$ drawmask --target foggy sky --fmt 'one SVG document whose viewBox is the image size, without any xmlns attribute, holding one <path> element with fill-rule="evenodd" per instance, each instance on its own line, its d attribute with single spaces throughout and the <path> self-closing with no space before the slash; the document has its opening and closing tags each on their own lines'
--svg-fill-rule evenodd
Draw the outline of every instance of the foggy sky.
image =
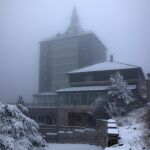
<svg viewBox="0 0 150 150">
<path fill-rule="evenodd" d="M 69 24 L 71 13 L 74 6 L 76 5 L 82 27 L 86 31 L 92 31 L 95 33 L 108 49 L 108 54 L 114 54 L 114 60 L 140 66 L 142 67 L 145 73 L 150 72 L 150 21 L 150 0 L 0 0 L 0 100 L 5 101 L 12 102 L 16 101 L 19 95 L 23 96 L 24 100 L 31 102 L 32 100 L 32 94 L 38 92 L 38 79 L 39 57 L 39 41 L 49 38 L 55 35 L 56 33 L 65 31 Z"/>
</svg>

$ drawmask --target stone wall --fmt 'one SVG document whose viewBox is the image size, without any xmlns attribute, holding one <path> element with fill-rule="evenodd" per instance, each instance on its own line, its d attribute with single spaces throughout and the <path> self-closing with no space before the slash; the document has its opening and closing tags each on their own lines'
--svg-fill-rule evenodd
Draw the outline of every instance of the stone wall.
<svg viewBox="0 0 150 150">
<path fill-rule="evenodd" d="M 73 131 L 69 131 L 63 132 L 65 131 L 60 131 L 58 132 L 59 138 L 59 142 L 62 143 L 84 143 L 93 144 L 97 145 L 96 140 L 97 135 L 97 131 L 94 129 L 76 129 Z"/>
<path fill-rule="evenodd" d="M 80 143 L 84 144 L 89 143 L 87 144 L 101 145 L 102 147 L 106 147 L 108 142 L 107 131 L 107 122 L 103 120 L 97 120 L 96 127 L 97 128 L 88 128 L 80 127 L 62 126 L 53 126 L 51 129 L 50 126 L 44 127 L 45 128 L 40 128 L 40 131 L 43 136 L 47 142 L 51 142 L 66 143 Z"/>
<path fill-rule="evenodd" d="M 96 142 L 97 144 L 103 146 L 101 147 L 106 147 L 108 143 L 108 139 L 107 128 L 107 121 L 99 119 L 97 121 L 96 119 L 96 124 L 97 136 L 99 137 L 95 138 L 98 140 Z"/>
</svg>

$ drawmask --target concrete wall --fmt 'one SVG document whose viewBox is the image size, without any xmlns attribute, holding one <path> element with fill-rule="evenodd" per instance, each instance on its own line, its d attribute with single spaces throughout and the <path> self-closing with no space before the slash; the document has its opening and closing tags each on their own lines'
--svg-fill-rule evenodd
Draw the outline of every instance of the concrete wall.
<svg viewBox="0 0 150 150">
<path fill-rule="evenodd" d="M 97 123 L 96 128 L 90 128 L 78 127 L 62 126 L 58 126 L 52 127 L 48 126 L 44 128 L 45 127 L 41 128 L 40 127 L 40 131 L 43 136 L 47 142 L 67 143 L 79 143 L 86 144 L 84 143 L 90 144 L 99 145 L 103 147 L 106 147 L 108 143 L 107 128 L 107 122 L 103 121 L 104 120 L 99 120 Z"/>
<path fill-rule="evenodd" d="M 61 125 L 69 126 L 69 113 L 80 113 L 78 114 L 82 113 L 81 114 L 85 113 L 85 115 L 87 115 L 87 113 L 89 109 L 84 108 L 86 109 L 74 108 L 71 107 L 66 109 L 64 108 L 60 108 L 58 112 L 58 124 Z M 80 123 L 76 123 L 75 127 L 76 126 L 84 126 L 85 127 L 87 123 L 86 118 L 85 117 L 87 116 L 83 116 L 81 118 L 81 122 Z"/>
<path fill-rule="evenodd" d="M 106 60 L 106 49 L 104 46 L 93 33 L 86 33 L 88 34 L 83 34 L 71 36 L 61 37 L 63 38 L 57 38 L 50 40 L 44 41 L 40 43 L 40 48 L 39 79 L 39 92 L 48 91 L 54 91 L 69 86 L 68 77 L 67 78 L 66 72 L 67 72 L 83 67 L 94 64 L 98 62 L 101 62 Z"/>
</svg>

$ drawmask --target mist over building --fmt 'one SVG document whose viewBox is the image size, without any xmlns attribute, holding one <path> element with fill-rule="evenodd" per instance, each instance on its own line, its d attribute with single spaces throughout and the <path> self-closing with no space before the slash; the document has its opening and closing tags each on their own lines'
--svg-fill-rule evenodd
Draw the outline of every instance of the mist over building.
<svg viewBox="0 0 150 150">
<path fill-rule="evenodd" d="M 47 124 L 74 125 L 85 126 L 91 118 L 88 113 L 91 109 L 90 107 L 91 105 L 97 97 L 103 97 L 106 93 L 105 89 L 110 86 L 110 76 L 114 74 L 118 71 L 124 76 L 124 78 L 128 84 L 128 88 L 134 91 L 135 95 L 142 96 L 143 92 L 142 88 L 145 78 L 141 67 L 136 66 L 118 62 L 114 62 L 112 54 L 109 61 L 107 61 L 107 50 L 101 41 L 97 37 L 94 33 L 84 31 L 80 25 L 78 16 L 75 7 L 71 17 L 70 25 L 64 33 L 59 33 L 54 37 L 40 42 L 40 53 L 39 86 L 39 92 L 33 95 L 33 107 L 31 107 L 30 112 L 31 117 L 40 122 Z M 103 109 L 102 114 L 103 112 L 102 118 L 107 117 Z"/>
<path fill-rule="evenodd" d="M 66 74 L 66 72 L 67 72 L 80 68 L 101 62 L 106 61 L 106 54 L 107 50 L 103 44 L 94 33 L 84 31 L 80 25 L 79 20 L 77 13 L 76 8 L 74 8 L 71 18 L 70 24 L 66 31 L 63 33 L 59 33 L 54 37 L 40 42 L 40 55 L 39 88 L 39 92 L 55 91 L 61 88 L 68 87 L 68 78 Z"/>
</svg>

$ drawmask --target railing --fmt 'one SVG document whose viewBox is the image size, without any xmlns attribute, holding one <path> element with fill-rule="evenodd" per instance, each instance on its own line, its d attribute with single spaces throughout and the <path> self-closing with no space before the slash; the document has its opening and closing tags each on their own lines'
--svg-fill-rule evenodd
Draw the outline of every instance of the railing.
<svg viewBox="0 0 150 150">
<path fill-rule="evenodd" d="M 81 86 L 92 85 L 106 85 L 110 84 L 110 81 L 84 81 L 82 82 L 70 82 L 71 87 L 72 86 L 76 86 L 81 85 Z"/>
<path fill-rule="evenodd" d="M 83 81 L 81 82 L 70 82 L 70 85 L 73 86 L 78 86 L 81 85 L 79 86 L 93 85 L 109 85 L 110 83 L 110 81 Z M 130 84 L 134 83 L 135 83 L 135 84 L 139 82 L 139 79 L 127 79 L 126 82 L 128 83 L 132 83 Z"/>
<path fill-rule="evenodd" d="M 58 105 L 56 104 L 43 104 L 45 103 L 41 104 L 33 104 L 33 103 L 26 106 L 29 108 L 58 108 Z"/>
<path fill-rule="evenodd" d="M 55 132 L 55 133 L 59 131 L 65 131 L 63 132 L 73 131 L 71 132 L 75 131 L 79 131 L 86 132 L 88 130 L 95 130 L 95 128 L 88 128 L 90 127 L 86 128 L 88 127 L 76 126 L 71 126 L 57 125 L 48 125 L 44 124 L 46 125 L 42 124 L 44 125 L 39 125 L 40 129 L 40 130 L 42 133 L 51 132 Z"/>
<path fill-rule="evenodd" d="M 64 104 L 57 106 L 59 105 L 50 105 L 36 104 L 31 104 L 26 107 L 31 108 L 71 108 L 76 109 L 74 108 L 83 109 L 90 109 L 91 107 L 91 105 L 64 105 Z"/>
</svg>

